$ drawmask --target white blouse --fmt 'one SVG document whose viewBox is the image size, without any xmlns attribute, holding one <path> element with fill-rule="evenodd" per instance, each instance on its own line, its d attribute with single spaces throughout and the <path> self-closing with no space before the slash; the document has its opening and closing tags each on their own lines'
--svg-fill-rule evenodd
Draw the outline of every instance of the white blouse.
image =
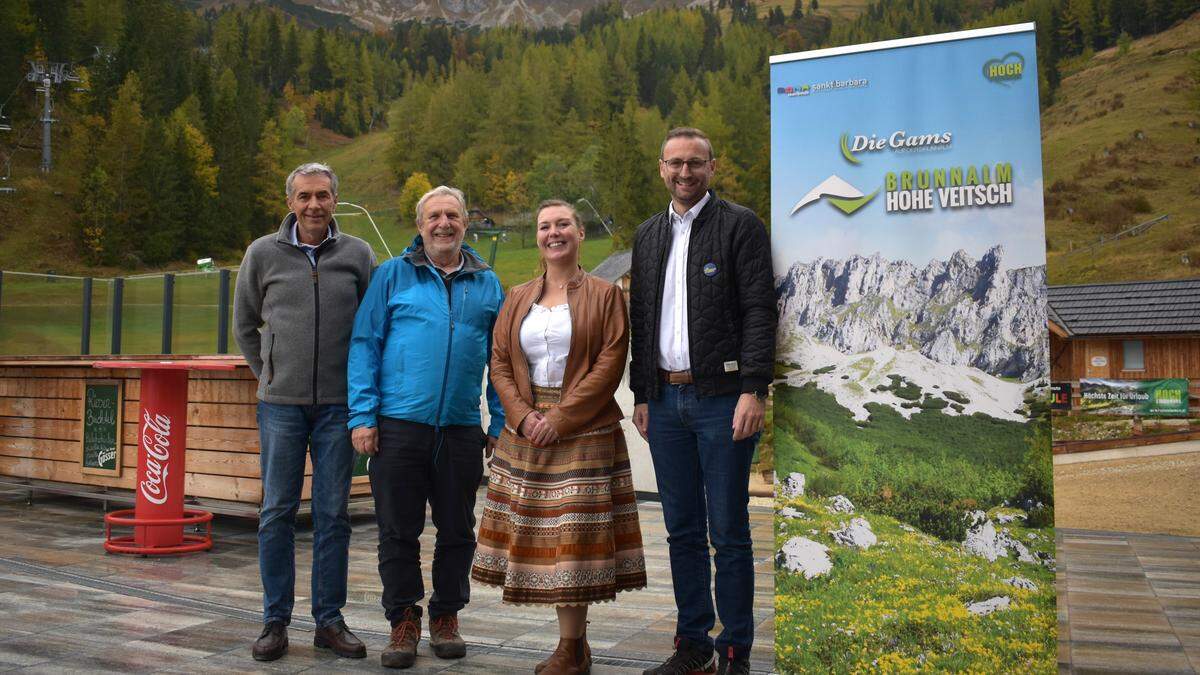
<svg viewBox="0 0 1200 675">
<path fill-rule="evenodd" d="M 534 303 L 522 323 L 519 334 L 520 344 L 528 362 L 531 380 L 534 385 L 545 387 L 562 387 L 572 330 L 569 306 L 565 303 L 549 308 Z"/>
</svg>

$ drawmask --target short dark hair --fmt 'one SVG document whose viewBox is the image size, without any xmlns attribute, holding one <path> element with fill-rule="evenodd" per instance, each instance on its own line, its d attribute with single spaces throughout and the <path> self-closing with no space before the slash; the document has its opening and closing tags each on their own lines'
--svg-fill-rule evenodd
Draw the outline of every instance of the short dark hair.
<svg viewBox="0 0 1200 675">
<path fill-rule="evenodd" d="M 666 144 L 673 138 L 697 138 L 703 140 L 707 146 L 709 151 L 709 161 L 715 158 L 712 144 L 709 138 L 704 132 L 697 128 L 691 127 L 677 127 L 668 131 L 660 147 L 660 159 L 662 159 Z"/>
</svg>

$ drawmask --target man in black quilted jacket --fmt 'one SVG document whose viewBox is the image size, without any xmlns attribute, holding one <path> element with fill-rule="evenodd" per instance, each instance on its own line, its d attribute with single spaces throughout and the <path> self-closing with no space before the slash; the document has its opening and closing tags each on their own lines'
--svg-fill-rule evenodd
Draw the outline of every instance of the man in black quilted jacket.
<svg viewBox="0 0 1200 675">
<path fill-rule="evenodd" d="M 638 226 L 632 255 L 630 385 L 635 397 L 634 424 L 649 443 L 666 525 L 674 591 L 678 612 L 674 654 L 662 665 L 645 671 L 646 675 L 698 673 L 748 673 L 754 626 L 752 611 L 754 576 L 748 509 L 749 472 L 755 445 L 763 427 L 765 400 L 773 372 L 777 315 L 769 238 L 763 222 L 749 209 L 720 198 L 708 187 L 717 167 L 709 139 L 697 128 L 673 128 L 661 147 L 659 170 L 670 196 L 670 205 Z M 710 583 L 709 541 L 715 550 L 715 613 Z M 710 634 L 718 614 L 724 628 L 714 641 Z"/>
</svg>

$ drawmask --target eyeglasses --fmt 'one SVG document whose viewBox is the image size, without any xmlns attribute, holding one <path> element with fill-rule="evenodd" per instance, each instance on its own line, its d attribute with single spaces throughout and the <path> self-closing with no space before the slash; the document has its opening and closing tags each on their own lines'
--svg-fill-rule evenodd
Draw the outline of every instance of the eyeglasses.
<svg viewBox="0 0 1200 675">
<path fill-rule="evenodd" d="M 673 171 L 680 171 L 685 165 L 693 172 L 701 169 L 711 161 L 711 159 L 692 158 L 687 160 L 675 158 L 669 160 L 661 159 L 659 160 Z"/>
</svg>

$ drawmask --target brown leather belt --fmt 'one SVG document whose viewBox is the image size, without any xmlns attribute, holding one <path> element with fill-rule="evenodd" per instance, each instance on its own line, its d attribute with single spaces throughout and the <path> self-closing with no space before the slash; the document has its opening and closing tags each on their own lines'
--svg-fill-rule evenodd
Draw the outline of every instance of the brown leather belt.
<svg viewBox="0 0 1200 675">
<path fill-rule="evenodd" d="M 668 371 L 660 369 L 658 371 L 661 380 L 666 383 L 675 385 L 692 384 L 693 380 L 690 370 L 680 371 Z"/>
</svg>

